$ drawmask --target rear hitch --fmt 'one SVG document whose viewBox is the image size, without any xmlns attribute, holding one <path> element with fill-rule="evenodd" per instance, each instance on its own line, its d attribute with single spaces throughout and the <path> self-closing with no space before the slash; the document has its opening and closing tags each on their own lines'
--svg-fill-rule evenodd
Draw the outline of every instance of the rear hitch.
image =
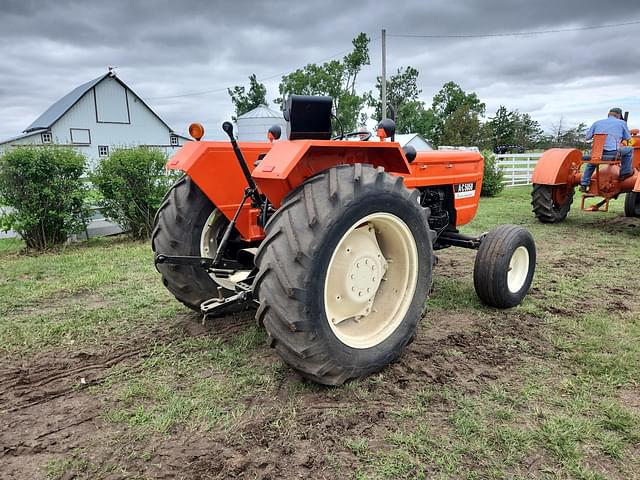
<svg viewBox="0 0 640 480">
<path fill-rule="evenodd" d="M 222 287 L 218 287 L 218 296 L 207 300 L 201 303 L 200 308 L 201 312 L 203 315 L 203 324 L 208 317 L 217 315 L 223 311 L 229 304 L 237 304 L 239 305 L 253 301 L 257 302 L 253 297 L 253 293 L 251 284 L 246 282 L 252 282 L 254 277 L 253 276 L 246 279 L 245 282 L 239 282 L 235 285 L 236 293 L 227 297 L 222 294 Z"/>
<path fill-rule="evenodd" d="M 175 256 L 160 254 L 155 256 L 155 265 L 162 264 L 185 265 L 199 266 L 208 272 L 221 276 L 225 276 L 225 273 L 230 274 L 237 270 L 246 268 L 243 264 L 230 260 L 221 259 L 217 261 L 213 258 L 193 256 Z"/>
</svg>

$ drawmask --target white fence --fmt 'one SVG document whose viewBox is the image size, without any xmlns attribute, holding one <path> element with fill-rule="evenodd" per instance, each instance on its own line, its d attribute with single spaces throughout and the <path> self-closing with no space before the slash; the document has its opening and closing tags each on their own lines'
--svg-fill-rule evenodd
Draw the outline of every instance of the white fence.
<svg viewBox="0 0 640 480">
<path fill-rule="evenodd" d="M 542 153 L 523 153 L 521 154 L 499 154 L 495 155 L 497 164 L 502 170 L 504 174 L 504 178 L 503 182 L 507 187 L 514 186 L 531 184 L 531 175 Z"/>
</svg>

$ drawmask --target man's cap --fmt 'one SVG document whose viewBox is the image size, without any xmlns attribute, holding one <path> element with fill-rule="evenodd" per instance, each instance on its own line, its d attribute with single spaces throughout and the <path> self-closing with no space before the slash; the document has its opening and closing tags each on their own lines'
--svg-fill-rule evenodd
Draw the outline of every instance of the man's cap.
<svg viewBox="0 0 640 480">
<path fill-rule="evenodd" d="M 616 107 L 609 109 L 609 113 L 615 113 L 621 116 L 623 115 L 622 109 L 617 107 Z"/>
</svg>

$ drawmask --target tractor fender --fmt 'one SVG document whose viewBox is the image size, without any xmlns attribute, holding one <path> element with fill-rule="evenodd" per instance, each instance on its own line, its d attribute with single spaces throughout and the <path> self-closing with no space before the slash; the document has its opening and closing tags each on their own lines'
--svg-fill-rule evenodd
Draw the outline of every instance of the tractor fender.
<svg viewBox="0 0 640 480">
<path fill-rule="evenodd" d="M 634 192 L 640 192 L 640 174 L 637 174 L 635 184 L 632 190 Z"/>
<path fill-rule="evenodd" d="M 319 140 L 301 140 L 297 141 L 285 141 L 274 143 L 271 149 L 251 174 L 259 188 L 276 208 L 280 205 L 285 196 L 300 185 L 307 179 L 334 166 L 348 164 L 369 164 L 375 167 L 382 167 L 388 172 L 401 175 L 411 175 L 410 166 L 399 144 L 394 142 L 337 141 Z"/>
<path fill-rule="evenodd" d="M 205 195 L 229 220 L 233 218 L 240 204 L 245 190 L 248 184 L 232 148 L 229 142 L 191 141 L 185 143 L 168 162 L 166 166 L 167 170 L 181 170 L 188 175 Z M 252 207 L 251 202 L 246 202 L 236 222 L 236 228 L 245 240 L 251 241 L 263 238 L 263 232 L 257 221 L 259 210 Z M 261 157 L 269 151 L 271 144 L 264 142 L 242 142 L 240 146 L 249 169 L 252 170 Z"/>
<path fill-rule="evenodd" d="M 542 156 L 539 160 L 532 174 L 532 184 L 548 185 L 577 184 L 579 181 L 579 174 L 576 181 L 576 175 L 579 171 L 582 160 L 582 151 L 578 149 L 570 149 L 554 148 L 544 152 Z"/>
</svg>

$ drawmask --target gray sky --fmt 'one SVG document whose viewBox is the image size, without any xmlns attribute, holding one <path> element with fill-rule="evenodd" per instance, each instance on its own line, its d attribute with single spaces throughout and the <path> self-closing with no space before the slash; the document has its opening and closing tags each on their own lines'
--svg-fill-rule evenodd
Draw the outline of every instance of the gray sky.
<svg viewBox="0 0 640 480">
<path fill-rule="evenodd" d="M 143 1 L 0 0 L 0 140 L 19 133 L 51 104 L 77 86 L 104 73 L 109 65 L 117 66 L 117 74 L 173 128 L 184 133 L 192 120 L 204 123 L 209 138 L 221 138 L 220 124 L 234 113 L 225 87 L 248 83 L 247 77 L 254 72 L 267 87 L 269 101 L 275 99 L 280 76 L 304 65 L 347 54 L 353 37 L 363 30 L 372 38 L 370 49 L 372 60 L 359 76 L 358 91 L 372 90 L 376 75 L 380 74 L 380 29 L 385 28 L 389 34 L 449 35 L 553 30 L 640 20 L 636 1 L 607 2 L 592 0 L 421 0 L 401 2 L 313 1 Z M 468 91 L 475 91 L 486 104 L 490 116 L 500 104 L 530 114 L 548 129 L 563 116 L 563 124 L 589 123 L 605 114 L 610 105 L 630 110 L 630 125 L 640 127 L 640 102 L 635 88 L 640 70 L 640 55 L 632 49 L 640 43 L 640 24 L 615 28 L 586 30 L 526 36 L 438 39 L 389 37 L 387 41 L 388 73 L 408 64 L 418 69 L 422 100 L 428 104 L 441 85 L 452 79 Z M 213 90 L 218 92 L 190 96 L 168 97 Z"/>
</svg>

